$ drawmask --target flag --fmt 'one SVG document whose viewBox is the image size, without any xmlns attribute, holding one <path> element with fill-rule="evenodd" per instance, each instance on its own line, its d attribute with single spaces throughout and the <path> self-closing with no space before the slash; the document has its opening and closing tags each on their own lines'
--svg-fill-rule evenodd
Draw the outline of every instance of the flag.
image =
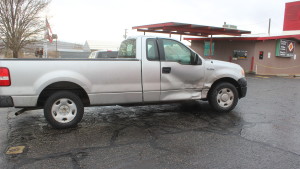
<svg viewBox="0 0 300 169">
<path fill-rule="evenodd" d="M 51 44 L 53 40 L 52 34 L 52 31 L 49 23 L 46 17 L 46 26 L 45 35 L 45 39 L 48 39 Z"/>
</svg>

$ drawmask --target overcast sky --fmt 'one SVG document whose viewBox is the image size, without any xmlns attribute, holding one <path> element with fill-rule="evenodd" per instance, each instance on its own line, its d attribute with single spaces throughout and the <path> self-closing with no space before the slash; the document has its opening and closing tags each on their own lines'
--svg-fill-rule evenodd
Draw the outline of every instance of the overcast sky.
<svg viewBox="0 0 300 169">
<path fill-rule="evenodd" d="M 116 41 L 122 41 L 125 29 L 128 29 L 129 35 L 136 35 L 143 34 L 135 32 L 131 28 L 135 26 L 167 22 L 177 22 L 213 26 L 221 27 L 225 21 L 228 24 L 237 25 L 238 29 L 248 30 L 255 34 L 267 33 L 268 29 L 268 19 L 272 18 L 271 27 L 271 34 L 281 34 L 282 30 L 285 5 L 286 2 L 292 2 L 296 0 L 216 0 L 128 0 L 53 0 L 46 12 L 49 21 L 52 28 L 53 33 L 58 34 L 59 40 L 79 43 L 83 43 L 87 40 Z M 169 36 L 161 34 L 159 36 Z"/>
</svg>

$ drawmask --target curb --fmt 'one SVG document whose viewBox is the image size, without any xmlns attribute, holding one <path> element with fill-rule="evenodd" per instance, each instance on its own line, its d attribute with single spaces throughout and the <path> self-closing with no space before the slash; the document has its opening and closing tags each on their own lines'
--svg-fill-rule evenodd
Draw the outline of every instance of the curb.
<svg viewBox="0 0 300 169">
<path fill-rule="evenodd" d="M 291 75 L 285 74 L 278 74 L 275 76 L 282 77 L 289 77 Z"/>
<path fill-rule="evenodd" d="M 300 77 L 300 74 L 257 74 L 254 72 L 249 72 L 245 74 L 252 76 L 250 75 L 259 76 L 270 76 L 285 77 Z"/>
</svg>

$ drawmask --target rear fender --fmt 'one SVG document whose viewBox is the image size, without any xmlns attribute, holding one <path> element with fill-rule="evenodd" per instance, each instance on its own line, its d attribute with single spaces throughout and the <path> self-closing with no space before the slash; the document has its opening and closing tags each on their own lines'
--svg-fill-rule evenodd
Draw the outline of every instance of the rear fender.
<svg viewBox="0 0 300 169">
<path fill-rule="evenodd" d="M 71 82 L 76 84 L 83 88 L 87 93 L 91 92 L 89 90 L 91 87 L 91 83 L 87 78 L 80 74 L 76 72 L 68 71 L 54 71 L 56 72 L 51 72 L 46 74 L 41 77 L 34 83 L 34 87 L 36 90 L 38 95 L 48 86 L 54 83 L 65 81 L 63 82 Z"/>
</svg>

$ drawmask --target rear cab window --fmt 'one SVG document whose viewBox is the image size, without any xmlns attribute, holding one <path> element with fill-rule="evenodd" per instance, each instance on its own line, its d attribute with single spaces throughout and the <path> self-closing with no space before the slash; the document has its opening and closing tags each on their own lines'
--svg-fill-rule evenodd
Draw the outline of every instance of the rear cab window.
<svg viewBox="0 0 300 169">
<path fill-rule="evenodd" d="M 136 58 L 136 39 L 129 39 L 125 40 L 121 43 L 120 48 L 118 54 L 118 58 Z"/>
</svg>

